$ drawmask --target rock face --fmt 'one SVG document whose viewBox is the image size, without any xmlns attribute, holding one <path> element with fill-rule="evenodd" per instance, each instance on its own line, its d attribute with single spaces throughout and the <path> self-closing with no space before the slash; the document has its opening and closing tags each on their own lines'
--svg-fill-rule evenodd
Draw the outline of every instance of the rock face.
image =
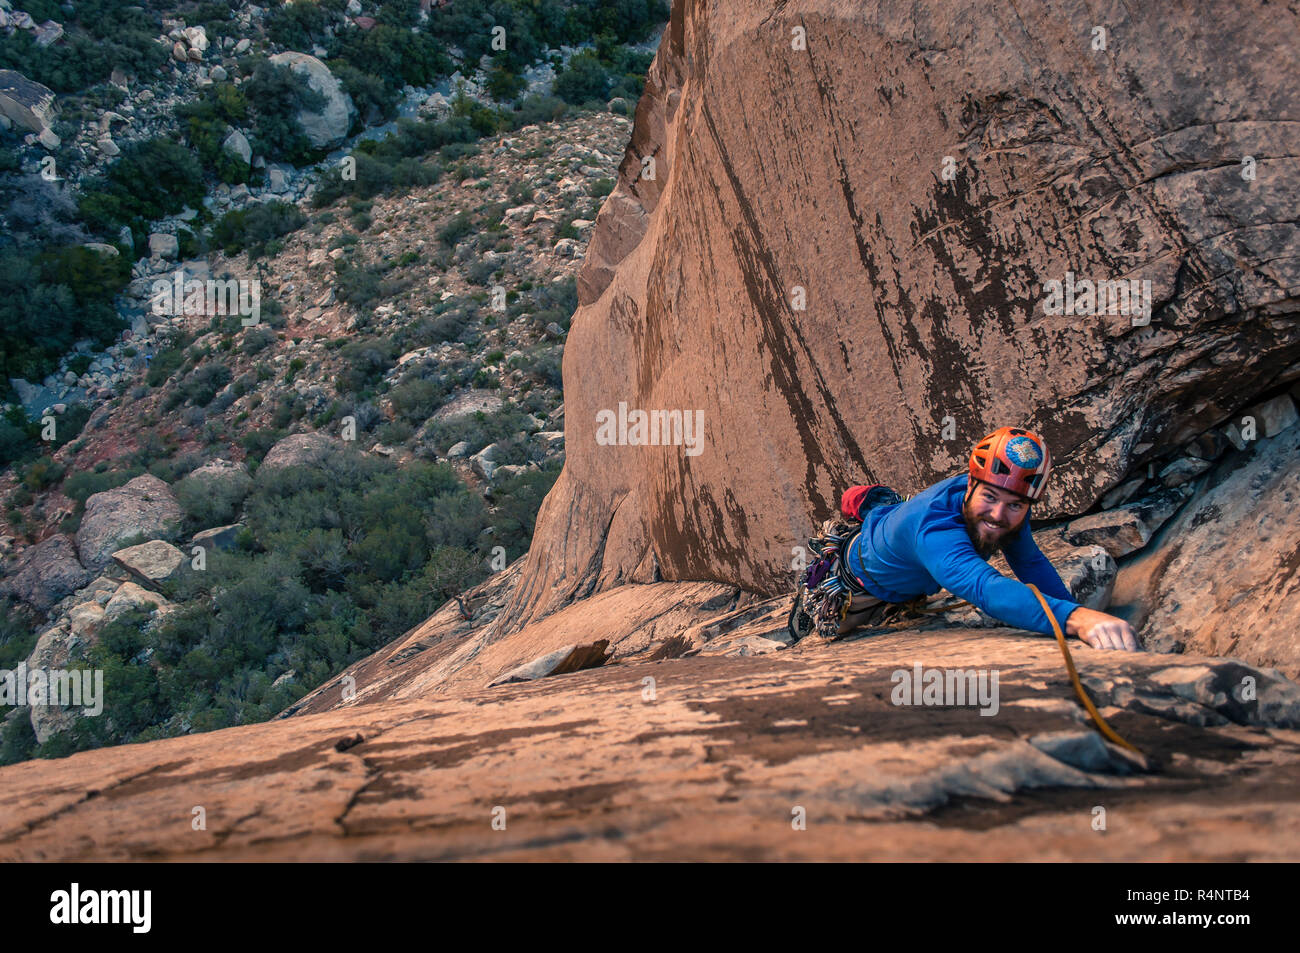
<svg viewBox="0 0 1300 953">
<path fill-rule="evenodd" d="M 140 533 L 151 539 L 176 540 L 182 517 L 180 508 L 167 484 L 151 474 L 143 474 L 114 489 L 94 494 L 87 499 L 84 515 L 76 536 L 76 542 L 82 565 L 92 570 L 101 570 L 110 563 L 113 552 L 121 548 L 121 543 Z"/>
<path fill-rule="evenodd" d="M 280 66 L 285 66 L 306 77 L 309 86 L 326 99 L 320 110 L 303 110 L 297 114 L 296 119 L 304 134 L 315 148 L 333 148 L 345 139 L 356 110 L 350 98 L 325 64 L 315 57 L 304 53 L 288 51 L 272 55 L 268 62 Z"/>
<path fill-rule="evenodd" d="M 565 353 L 566 467 L 540 512 L 528 567 L 502 624 L 516 628 L 585 595 L 631 580 L 710 578 L 773 594 L 786 586 L 792 547 L 852 483 L 883 482 L 910 493 L 961 469 L 975 439 L 1012 421 L 1041 431 L 1058 465 L 1037 517 L 1082 515 L 1135 470 L 1164 466 L 1179 448 L 1300 371 L 1300 256 L 1295 209 L 1300 206 L 1300 125 L 1261 118 L 1296 114 L 1297 87 L 1277 65 L 1292 54 L 1294 20 L 1265 10 L 1197 12 L 1155 4 L 1111 14 L 1104 49 L 1093 49 L 1092 20 L 1075 4 L 1047 2 L 1024 11 L 986 0 L 962 11 L 890 0 L 867 7 L 801 0 L 779 6 L 721 0 L 675 4 L 642 98 L 618 183 L 596 220 Z M 700 410 L 699 448 L 598 441 L 598 414 L 618 414 L 621 402 L 630 411 Z M 1052 282 L 1110 281 L 1135 277 L 1146 314 L 1051 313 Z"/>
<path fill-rule="evenodd" d="M 1147 645 L 1155 651 L 1171 651 L 1178 645 L 1191 652 L 1238 657 L 1257 665 L 1276 667 L 1293 678 L 1300 678 L 1300 539 L 1296 509 L 1300 501 L 1300 426 L 1294 426 L 1273 439 L 1260 442 L 1250 460 L 1181 511 L 1167 531 L 1167 543 L 1153 556 L 1145 603 L 1151 608 L 1144 621 Z"/>
<path fill-rule="evenodd" d="M 64 534 L 56 534 L 22 552 L 11 572 L 0 584 L 0 594 L 12 595 L 45 613 L 63 597 L 87 584 L 93 577 L 80 563 L 71 540 Z"/>
<path fill-rule="evenodd" d="M 1294 860 L 1300 853 L 1299 734 L 1300 692 L 1294 684 L 1236 662 L 1151 655 L 1121 658 L 1081 648 L 1075 654 L 1114 729 L 1143 752 L 1138 760 L 1099 739 L 1070 695 L 1054 642 L 1004 630 L 910 631 L 756 657 L 647 660 L 494 688 L 350 706 L 318 714 L 0 768 L 0 861 L 453 859 L 832 860 Z M 918 663 L 926 669 L 999 672 L 997 707 L 895 705 L 899 671 L 906 677 Z M 1257 679 L 1259 698 L 1242 704 L 1230 692 L 1246 676 Z M 1109 811 L 1105 837 L 1092 827 L 1097 805 Z M 206 829 L 193 830 L 191 807 L 205 805 Z M 807 829 L 791 834 L 794 807 L 806 812 Z M 490 827 L 496 806 L 505 811 L 505 830 Z"/>
</svg>

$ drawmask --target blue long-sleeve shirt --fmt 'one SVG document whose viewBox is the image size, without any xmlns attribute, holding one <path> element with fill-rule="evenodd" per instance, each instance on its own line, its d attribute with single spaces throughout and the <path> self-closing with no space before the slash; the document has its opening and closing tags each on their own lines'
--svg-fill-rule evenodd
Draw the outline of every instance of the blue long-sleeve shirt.
<svg viewBox="0 0 1300 953">
<path fill-rule="evenodd" d="M 1033 583 L 1040 590 L 1064 632 L 1068 615 L 1079 607 L 1055 569 L 1033 540 L 1028 513 L 1020 530 L 1003 551 L 1009 565 L 1021 583 L 1002 575 L 978 555 L 966 531 L 960 507 L 967 488 L 967 475 L 963 473 L 932 485 L 903 503 L 876 507 L 868 512 L 861 529 L 847 555 L 847 568 L 872 595 L 889 602 L 904 602 L 922 594 L 931 596 L 942 588 L 1012 626 L 1046 634 L 1054 633 L 1034 593 L 1024 583 Z"/>
</svg>

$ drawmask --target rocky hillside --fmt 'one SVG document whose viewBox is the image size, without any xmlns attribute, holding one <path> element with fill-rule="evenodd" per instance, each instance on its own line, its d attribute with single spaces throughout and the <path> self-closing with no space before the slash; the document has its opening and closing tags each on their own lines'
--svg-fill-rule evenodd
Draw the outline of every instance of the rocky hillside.
<svg viewBox="0 0 1300 953">
<path fill-rule="evenodd" d="M 1300 491 L 1300 344 L 1294 83 L 1277 64 L 1295 58 L 1294 12 L 1168 6 L 1092 16 L 1069 4 L 948 10 L 876 4 L 675 2 L 630 128 L 611 126 L 596 150 L 618 168 L 589 231 L 573 220 L 574 245 L 529 253 L 530 271 L 493 245 L 480 282 L 450 272 L 490 251 L 482 241 L 433 285 L 436 297 L 499 284 L 521 296 L 553 285 L 580 258 L 564 344 L 563 467 L 529 522 L 531 544 L 390 637 L 366 643 L 325 582 L 411 543 L 396 531 L 424 517 L 428 562 L 449 525 L 478 530 L 427 463 L 493 481 L 497 453 L 466 466 L 424 392 L 460 413 L 493 390 L 441 363 L 420 383 L 390 371 L 374 405 L 388 421 L 367 454 L 395 469 L 358 484 L 341 421 L 361 408 L 313 406 L 318 430 L 257 445 L 235 550 L 266 574 L 291 550 L 304 569 L 281 589 L 323 610 L 309 622 L 326 647 L 346 636 L 374 649 L 351 664 L 289 640 L 264 671 L 223 669 L 223 695 L 190 703 L 147 742 L 5 767 L 0 856 L 12 859 L 945 859 L 1296 859 L 1300 725 L 1297 495 Z M 1131 655 L 1073 647 L 1086 690 L 1136 754 L 1101 739 L 1075 700 L 1056 645 L 964 607 L 828 644 L 785 633 L 792 572 L 806 538 L 850 484 L 883 481 L 909 494 L 961 469 L 976 438 L 1012 421 L 1043 433 L 1057 464 L 1033 534 L 1079 602 L 1130 620 L 1148 651 Z M 473 207 L 476 174 L 403 205 L 348 199 L 318 233 L 295 229 L 272 256 L 296 341 L 280 389 L 306 370 L 319 383 L 386 364 L 327 342 L 374 327 L 399 336 L 415 309 L 398 266 L 361 317 L 338 302 L 367 288 L 357 270 L 477 221 L 519 249 L 563 185 L 556 179 L 509 208 Z M 88 602 L 145 604 L 159 551 L 118 550 L 110 516 L 161 490 L 143 477 L 121 500 L 93 496 L 58 559 L 113 561 L 136 579 Z M 996 705 L 902 704 L 894 688 L 915 667 L 1000 675 Z M 105 623 L 97 636 L 126 672 L 179 656 L 178 671 L 196 680 L 209 661 L 184 655 L 199 629 L 185 622 L 152 642 Z M 562 415 L 533 405 L 501 352 L 495 378 L 521 412 L 497 438 L 524 468 L 531 440 L 543 458 Z M 401 240 L 337 247 L 337 215 L 402 218 Z M 244 576 L 204 591 L 220 617 L 238 621 L 249 596 L 288 602 Z M 203 733 L 230 706 L 250 720 L 285 698 L 274 721 Z M 522 358 L 557 334 L 526 320 L 512 329 Z M 370 498 L 392 498 L 384 535 L 366 536 Z M 161 505 L 141 544 L 152 547 L 176 515 Z M 522 128 L 490 150 L 527 162 Z M 451 340 L 406 362 L 456 362 Z M 334 298 L 315 277 L 338 250 Z M 470 577 L 424 568 L 424 588 Z M 682 429 L 637 434 L 637 415 Z M 508 515 L 496 492 L 490 542 Z M 420 200 L 440 219 L 407 224 Z M 97 613 L 82 602 L 68 631 Z M 50 739 L 85 728 L 41 727 Z M 397 474 L 422 492 L 401 497 Z"/>
<path fill-rule="evenodd" d="M 265 719 L 424 619 L 444 602 L 526 552 L 538 505 L 563 465 L 561 358 L 576 297 L 574 278 L 600 205 L 612 188 L 631 122 L 626 115 L 655 45 L 654 0 L 628 5 L 617 25 L 591 4 L 571 4 L 558 22 L 554 4 L 517 5 L 519 35 L 499 51 L 472 25 L 483 10 L 476 0 L 435 8 L 398 0 L 313 6 L 181 5 L 167 12 L 127 10 L 112 40 L 94 12 L 116 0 L 87 0 L 58 27 L 33 33 L 27 12 L 0 22 L 0 64 L 23 67 L 0 74 L 0 272 L 13 291 L 1 305 L 0 348 L 12 401 L 0 407 L 0 489 L 10 532 L 0 536 L 0 668 L 87 665 L 121 672 L 130 684 L 129 716 L 92 723 L 43 706 L 9 708 L 0 733 L 0 763 Z"/>
</svg>

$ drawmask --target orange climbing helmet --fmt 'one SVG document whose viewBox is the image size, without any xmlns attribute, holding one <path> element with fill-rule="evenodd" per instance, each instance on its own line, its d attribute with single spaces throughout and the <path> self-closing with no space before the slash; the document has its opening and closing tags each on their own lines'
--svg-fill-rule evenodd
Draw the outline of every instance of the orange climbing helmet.
<svg viewBox="0 0 1300 953">
<path fill-rule="evenodd" d="M 972 451 L 969 464 L 970 475 L 976 479 L 1023 497 L 1032 502 L 1040 498 L 1051 470 L 1052 464 L 1050 451 L 1041 437 L 1023 428 L 1002 427 L 978 442 Z"/>
</svg>

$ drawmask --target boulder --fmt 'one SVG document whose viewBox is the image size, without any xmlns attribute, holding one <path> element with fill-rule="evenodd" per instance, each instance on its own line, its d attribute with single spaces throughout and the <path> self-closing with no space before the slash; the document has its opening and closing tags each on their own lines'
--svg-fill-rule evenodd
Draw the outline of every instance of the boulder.
<svg viewBox="0 0 1300 953">
<path fill-rule="evenodd" d="M 54 119 L 55 97 L 52 90 L 14 70 L 0 69 L 0 113 L 16 126 L 39 135 L 43 133 Z"/>
<path fill-rule="evenodd" d="M 64 34 L 64 29 L 62 25 L 52 20 L 47 20 L 35 27 L 34 34 L 35 44 L 39 47 L 49 47 L 60 39 Z"/>
<path fill-rule="evenodd" d="M 460 394 L 442 406 L 430 417 L 430 421 L 441 422 L 466 416 L 478 412 L 493 414 L 499 411 L 504 405 L 504 400 L 497 392 L 487 389 L 471 389 Z"/>
<path fill-rule="evenodd" d="M 238 158 L 246 164 L 250 164 L 252 160 L 252 151 L 250 143 L 244 134 L 236 129 L 231 132 L 222 143 L 222 147 L 225 152 Z"/>
<path fill-rule="evenodd" d="M 326 103 L 318 110 L 301 110 L 295 118 L 303 133 L 315 148 L 326 149 L 339 145 L 346 137 L 356 110 L 350 98 L 325 64 L 315 57 L 301 52 L 287 51 L 270 56 L 269 63 L 287 67 L 306 78 L 309 86 L 324 97 Z"/>
<path fill-rule="evenodd" d="M 233 462 L 223 459 L 214 459 L 190 472 L 178 483 L 178 487 L 183 484 L 186 492 L 195 492 L 211 498 L 241 502 L 250 490 L 253 482 L 246 465 L 241 462 Z"/>
<path fill-rule="evenodd" d="M 151 233 L 148 238 L 150 257 L 168 260 L 175 260 L 179 252 L 178 238 L 175 234 L 161 233 Z"/>
<path fill-rule="evenodd" d="M 111 563 L 113 553 L 121 548 L 122 542 L 142 534 L 151 539 L 175 540 L 182 520 L 181 510 L 171 490 L 165 482 L 149 474 L 143 474 L 119 487 L 91 495 L 87 500 L 84 514 L 76 536 L 76 544 L 82 565 L 97 571 Z"/>
<path fill-rule="evenodd" d="M 1266 438 L 1273 437 L 1294 425 L 1300 417 L 1297 413 L 1294 402 L 1288 394 L 1282 394 L 1267 401 L 1249 408 L 1240 416 L 1255 418 L 1257 435 Z"/>
<path fill-rule="evenodd" d="M 146 609 L 152 615 L 159 613 L 166 613 L 174 609 L 174 605 L 157 593 L 130 582 L 124 582 L 116 591 L 104 607 L 104 617 L 106 621 L 112 621 L 127 612 L 139 609 Z M 148 610 L 150 605 L 155 606 L 155 610 Z"/>
<path fill-rule="evenodd" d="M 9 576 L 0 581 L 0 594 L 9 595 L 24 602 L 43 613 L 49 611 L 59 600 L 86 585 L 94 576 L 80 564 L 71 539 L 63 534 L 55 534 L 23 550 Z"/>
<path fill-rule="evenodd" d="M 1259 440 L 1244 464 L 1188 503 L 1171 522 L 1161 547 L 1149 550 L 1153 568 L 1143 587 L 1141 633 L 1149 650 L 1168 652 L 1179 646 L 1189 652 L 1236 657 L 1252 664 L 1277 668 L 1291 678 L 1300 677 L 1300 599 L 1296 599 L 1297 559 L 1295 506 L 1300 497 L 1300 428 L 1289 428 L 1275 437 Z"/>
<path fill-rule="evenodd" d="M 88 641 L 97 637 L 105 620 L 105 608 L 96 602 L 88 602 L 72 607 L 67 614 L 67 620 L 72 634 L 83 641 Z"/>
<path fill-rule="evenodd" d="M 238 523 L 231 525 L 207 529 L 195 534 L 190 543 L 190 551 L 195 546 L 203 547 L 207 552 L 216 549 L 230 551 L 235 549 L 238 532 L 242 529 L 244 524 Z"/>
<path fill-rule="evenodd" d="M 1159 471 L 1158 476 L 1162 483 L 1168 487 L 1176 487 L 1194 479 L 1210 467 L 1210 463 L 1203 459 L 1191 456 L 1185 456 L 1176 459 Z"/>
<path fill-rule="evenodd" d="M 1185 486 L 1172 489 L 1163 489 L 1139 501 L 1072 521 L 1066 529 L 1065 539 L 1078 546 L 1099 545 L 1113 558 L 1118 559 L 1143 547 L 1192 494 Z"/>
<path fill-rule="evenodd" d="M 26 661 L 28 673 L 38 669 L 48 672 L 52 670 L 67 670 L 70 662 L 79 660 L 80 653 L 75 652 L 83 640 L 73 635 L 67 620 L 62 620 L 57 624 L 47 629 L 40 635 L 32 652 Z M 43 743 L 56 734 L 72 727 L 79 716 L 77 710 L 49 705 L 32 705 L 26 710 L 38 743 Z"/>
<path fill-rule="evenodd" d="M 262 460 L 259 470 L 269 472 L 291 466 L 317 466 L 327 460 L 337 449 L 337 441 L 325 434 L 313 432 L 288 436 L 276 443 Z"/>
<path fill-rule="evenodd" d="M 115 562 L 130 573 L 141 585 L 156 589 L 159 582 L 174 578 L 186 560 L 185 554 L 169 543 L 159 540 L 151 541 L 114 552 L 112 557 Z"/>
</svg>

